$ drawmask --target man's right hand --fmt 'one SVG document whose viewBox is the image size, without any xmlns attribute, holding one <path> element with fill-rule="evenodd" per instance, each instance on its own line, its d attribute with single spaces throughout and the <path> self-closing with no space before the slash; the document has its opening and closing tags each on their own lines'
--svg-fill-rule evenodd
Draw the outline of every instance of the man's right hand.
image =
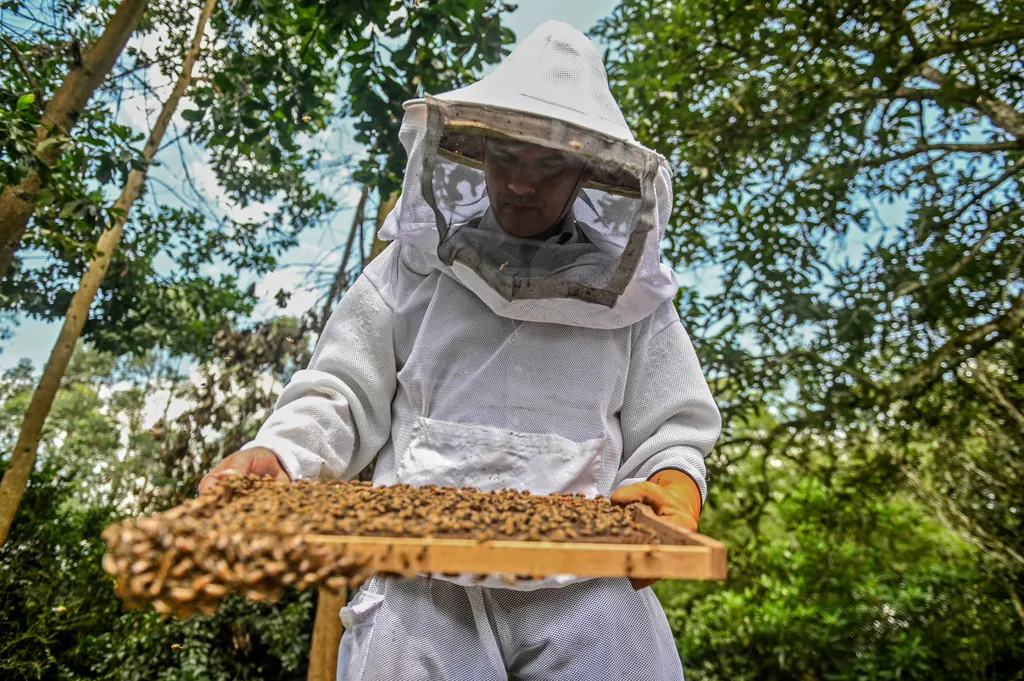
<svg viewBox="0 0 1024 681">
<path fill-rule="evenodd" d="M 253 474 L 265 477 L 271 477 L 280 482 L 289 482 L 290 478 L 281 465 L 279 460 L 272 450 L 256 447 L 235 452 L 222 460 L 201 480 L 199 487 L 200 494 L 206 494 L 214 491 L 222 479 L 235 475 L 244 475 Z"/>
</svg>

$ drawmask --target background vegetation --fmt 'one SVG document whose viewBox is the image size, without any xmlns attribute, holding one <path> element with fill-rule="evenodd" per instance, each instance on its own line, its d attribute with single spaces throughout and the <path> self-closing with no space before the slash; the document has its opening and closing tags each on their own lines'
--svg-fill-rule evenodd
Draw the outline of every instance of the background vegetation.
<svg viewBox="0 0 1024 681">
<path fill-rule="evenodd" d="M 603 45 L 615 92 L 639 139 L 667 156 L 676 170 L 676 207 L 667 252 L 688 283 L 678 301 L 727 420 L 723 440 L 710 459 L 712 496 L 701 527 L 730 548 L 730 579 L 723 584 L 659 583 L 690 679 L 1024 679 L 1024 215 L 1020 177 L 1024 169 L 1024 5 L 1018 2 L 767 2 L 623 0 L 592 32 Z M 271 607 L 235 600 L 215 616 L 177 622 L 121 608 L 99 566 L 101 528 L 120 517 L 165 508 L 193 495 L 203 471 L 254 433 L 283 382 L 307 357 L 325 313 L 371 255 L 375 224 L 387 209 L 405 160 L 396 141 L 402 99 L 464 83 L 504 53 L 512 39 L 502 20 L 511 7 L 491 1 L 288 3 L 233 1 L 218 5 L 191 85 L 164 147 L 202 149 L 232 206 L 266 205 L 262 219 L 241 220 L 190 195 L 174 194 L 151 171 L 43 430 L 35 468 L 0 556 L 0 675 L 16 679 L 304 679 L 314 602 L 306 593 Z M 38 174 L 35 209 L 0 291 L 7 335 L 22 318 L 61 319 L 129 170 L 150 167 L 139 153 L 142 132 L 124 122 L 123 103 L 158 91 L 177 74 L 199 4 L 147 2 L 134 34 L 69 130 L 37 132 L 50 102 L 120 6 L 109 1 L 0 2 L 0 182 L 6 190 Z M 356 205 L 340 264 L 308 279 L 322 296 L 307 314 L 255 322 L 253 278 L 273 270 L 303 234 Z M 23 363 L 0 376 L 0 471 L 7 467 L 39 372 Z M 325 154 L 327 139 L 348 133 L 361 150 L 342 157 Z"/>
</svg>

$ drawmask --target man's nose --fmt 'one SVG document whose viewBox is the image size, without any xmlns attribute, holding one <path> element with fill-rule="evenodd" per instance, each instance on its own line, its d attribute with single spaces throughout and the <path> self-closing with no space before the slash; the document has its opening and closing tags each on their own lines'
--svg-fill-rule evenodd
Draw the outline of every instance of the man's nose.
<svg viewBox="0 0 1024 681">
<path fill-rule="evenodd" d="M 536 179 L 530 171 L 526 168 L 519 167 L 512 169 L 507 186 L 509 190 L 520 196 L 525 196 L 534 194 L 536 190 Z"/>
</svg>

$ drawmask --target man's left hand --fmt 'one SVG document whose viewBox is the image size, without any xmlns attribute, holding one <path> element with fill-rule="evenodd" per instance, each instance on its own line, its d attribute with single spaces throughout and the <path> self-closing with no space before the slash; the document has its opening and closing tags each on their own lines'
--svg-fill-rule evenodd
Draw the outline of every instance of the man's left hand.
<svg viewBox="0 0 1024 681">
<path fill-rule="evenodd" d="M 644 503 L 651 507 L 659 517 L 685 530 L 696 531 L 701 509 L 701 497 L 699 489 L 691 477 L 680 471 L 669 469 L 656 473 L 647 481 L 630 484 L 615 491 L 611 496 L 612 503 L 623 506 L 633 503 Z M 657 579 L 630 579 L 635 589 L 640 589 L 655 583 Z"/>
</svg>

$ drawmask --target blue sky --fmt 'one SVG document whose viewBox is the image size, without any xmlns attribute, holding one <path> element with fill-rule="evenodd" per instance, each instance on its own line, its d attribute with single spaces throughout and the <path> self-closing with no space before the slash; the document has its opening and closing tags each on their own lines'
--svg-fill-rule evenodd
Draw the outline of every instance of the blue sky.
<svg viewBox="0 0 1024 681">
<path fill-rule="evenodd" d="M 601 18 L 608 15 L 617 4 L 616 0 L 560 0 L 556 2 L 551 0 L 525 0 L 518 3 L 518 10 L 508 17 L 508 24 L 516 33 L 520 40 L 546 20 L 561 20 L 582 31 L 587 31 Z"/>
<path fill-rule="evenodd" d="M 351 218 L 350 212 L 344 210 L 331 225 L 323 229 L 304 234 L 299 245 L 282 258 L 281 267 L 260 281 L 257 290 L 264 297 L 256 316 L 265 316 L 280 312 L 269 301 L 278 288 L 295 292 L 285 313 L 301 313 L 312 305 L 319 293 L 302 291 L 307 278 L 310 262 L 329 262 L 342 241 Z M 601 18 L 609 14 L 618 0 L 521 0 L 516 11 L 506 17 L 506 22 L 521 40 L 547 19 L 564 21 L 582 31 L 587 31 Z M 59 325 L 23 319 L 13 338 L 3 344 L 0 354 L 0 368 L 12 366 L 23 358 L 28 358 L 38 367 L 46 361 L 57 335 Z M 162 174 L 161 180 L 188 192 L 183 186 L 186 169 L 199 189 L 213 205 L 223 201 L 223 194 L 217 186 L 211 171 L 199 149 L 185 149 L 185 155 L 166 157 L 174 149 L 166 148 L 160 158 L 162 166 L 153 172 Z M 155 101 L 147 102 L 139 100 L 124 113 L 127 121 L 144 133 L 147 119 L 152 120 L 159 106 Z M 333 140 L 337 153 L 344 153 L 349 142 L 343 139 Z M 239 209 L 221 204 L 220 209 L 237 216 Z"/>
</svg>

